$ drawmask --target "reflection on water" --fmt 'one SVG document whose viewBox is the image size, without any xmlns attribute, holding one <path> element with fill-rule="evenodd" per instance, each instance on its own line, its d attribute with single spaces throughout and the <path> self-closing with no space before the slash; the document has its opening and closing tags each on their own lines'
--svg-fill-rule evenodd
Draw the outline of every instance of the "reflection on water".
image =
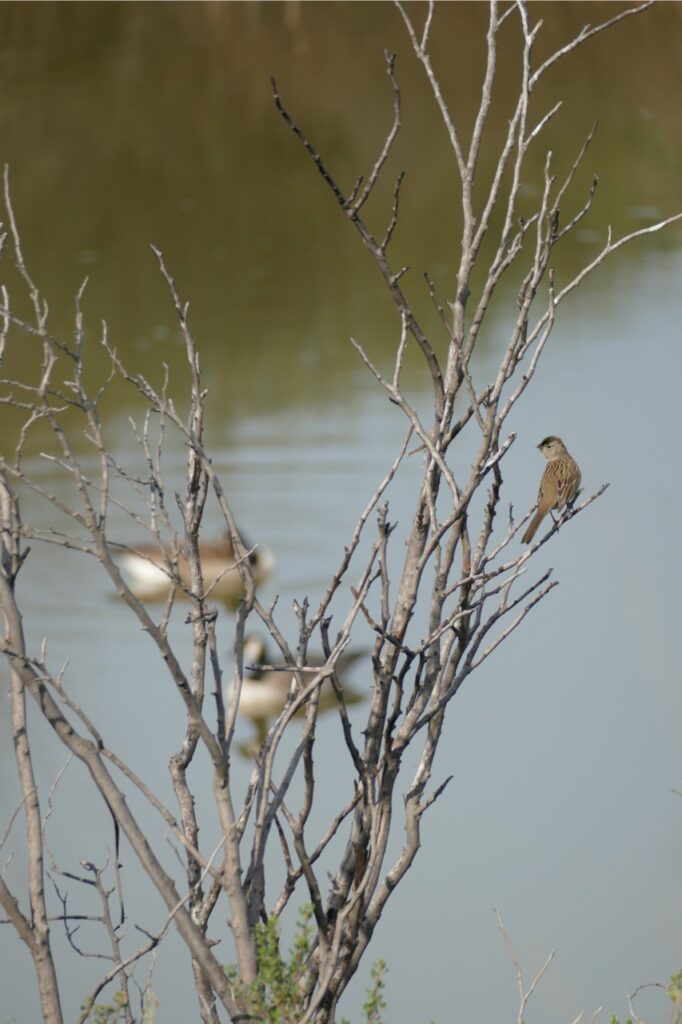
<svg viewBox="0 0 682 1024">
<path fill-rule="evenodd" d="M 346 188 L 373 163 L 391 114 L 382 47 L 397 48 L 405 118 L 402 146 L 390 171 L 408 169 L 395 259 L 414 268 L 404 280 L 426 326 L 444 344 L 420 276 L 428 268 L 444 296 L 451 296 L 457 212 L 451 208 L 454 174 L 442 130 L 390 4 L 4 4 L 0 5 L 0 130 L 28 260 L 51 305 L 54 331 L 71 331 L 74 291 L 87 271 L 86 314 L 96 377 L 107 371 L 97 344 L 100 316 L 109 320 L 112 341 L 134 368 L 160 380 L 165 360 L 180 391 L 185 357 L 169 300 L 147 245 L 161 245 L 191 312 L 209 393 L 208 443 L 239 524 L 274 553 L 277 565 L 260 595 L 277 606 L 283 629 L 294 629 L 293 600 L 320 601 L 358 516 L 405 436 L 400 416 L 362 371 L 346 339 L 359 336 L 382 366 L 389 362 L 400 329 L 370 263 L 304 154 L 273 112 L 267 76 L 276 73 L 281 91 Z M 556 945 L 558 958 L 538 994 L 537 1019 L 571 1019 L 582 1007 L 626 1015 L 622 992 L 678 969 L 681 817 L 670 787 L 680 785 L 679 515 L 682 508 L 675 409 L 681 371 L 680 234 L 676 229 L 621 253 L 563 309 L 533 388 L 511 426 L 519 433 L 504 468 L 505 493 L 518 511 L 530 505 L 537 489 L 536 441 L 551 432 L 569 439 L 589 488 L 610 480 L 608 494 L 543 553 L 563 584 L 508 646 L 456 697 L 437 768 L 455 779 L 424 820 L 423 851 L 376 932 L 374 955 L 388 960 L 389 1019 L 397 1024 L 461 1016 L 483 1020 L 507 1018 L 515 1002 L 514 980 L 489 909 L 500 907 L 528 972 Z M 593 215 L 563 253 L 558 278 L 594 252 L 610 222 L 619 232 L 681 205 L 680 5 L 667 4 L 627 21 L 555 70 L 538 117 L 561 95 L 568 100 L 549 140 L 564 171 L 596 116 L 601 122 L 574 203 L 596 170 L 602 178 Z M 35 546 L 22 575 L 27 631 L 36 650 L 45 636 L 53 665 L 70 662 L 66 683 L 150 784 L 171 804 L 166 765 L 184 733 L 182 709 L 149 645 L 94 564 Z M 437 10 L 435 58 L 463 125 L 477 98 L 484 5 L 451 4 Z M 85 781 L 74 771 L 67 784 L 79 795 L 79 834 L 52 837 L 65 864 L 101 850 L 107 830 Z M 418 457 L 406 461 L 389 491 L 394 580 L 413 510 Z M 325 798 L 336 806 L 345 780 L 338 717 L 321 718 L 318 768 Z M 1 1008 L 7 1018 L 38 1019 L 26 957 L 4 938 L 5 968 L 17 981 Z M 187 978 L 162 957 L 155 979 L 162 1019 L 195 1014 Z M 612 5 L 531 4 L 544 19 L 549 46 Z M 138 460 L 126 416 L 140 413 L 131 392 L 120 387 L 107 407 L 109 438 L 121 460 Z M 483 378 L 496 360 L 516 296 L 502 289 L 475 371 Z M 9 736 L 2 722 L 2 820 L 15 805 Z M 231 679 L 235 619 L 222 609 L 217 625 L 225 680 Z M 167 493 L 183 489 L 184 450 L 171 438 L 166 463 Z M 489 160 L 518 67 L 503 62 Z M 340 1009 L 359 1021 L 368 963 Z M 37 349 L 22 337 L 10 353 L 16 365 L 37 368 Z M 44 776 L 52 778 L 63 761 L 47 740 L 37 753 Z M 187 660 L 190 632 L 180 611 L 170 624 L 173 641 Z M 536 199 L 544 154 L 539 147 L 529 168 L 527 202 Z M 408 377 L 416 402 L 425 401 L 419 364 L 408 351 Z M 389 187 L 366 216 L 378 231 L 390 206 Z M 122 516 L 113 523 L 117 538 L 134 545 L 139 534 Z M 148 927 L 157 927 L 159 910 L 137 893 Z M 220 536 L 220 516 L 209 504 L 206 535 Z M 29 495 L 23 509 L 39 523 L 50 519 Z M 360 694 L 369 683 L 359 662 L 349 679 Z M 248 763 L 234 765 L 236 786 L 246 786 Z M 35 430 L 36 465 L 46 436 Z M 249 743 L 253 730 L 242 722 L 238 739 Z"/>
<path fill-rule="evenodd" d="M 257 409 L 316 404 L 340 398 L 357 360 L 346 339 L 357 333 L 379 360 L 388 359 L 398 326 L 380 280 L 299 145 L 274 111 L 268 77 L 276 74 L 282 95 L 325 157 L 345 190 L 373 164 L 391 119 L 391 103 L 382 49 L 396 50 L 404 100 L 404 124 L 385 185 L 366 212 L 369 227 L 379 232 L 388 217 L 393 175 L 407 171 L 394 262 L 413 268 L 403 282 L 437 348 L 445 344 L 421 277 L 428 269 L 445 298 L 452 298 L 458 211 L 451 199 L 456 184 L 446 138 L 397 14 L 390 5 L 305 3 L 293 23 L 284 4 L 48 4 L 2 4 L 0 8 L 0 134 L 3 160 L 9 160 L 26 255 L 51 304 L 54 330 L 71 331 L 74 290 L 88 273 L 85 309 L 93 340 L 104 315 L 117 349 L 154 378 L 163 359 L 176 375 L 184 359 L 174 315 L 148 244 L 161 246 L 184 297 L 189 298 L 205 371 L 216 384 L 222 416 L 231 421 Z M 588 256 L 610 223 L 616 232 L 640 225 L 643 205 L 674 212 L 681 174 L 682 132 L 677 106 L 682 74 L 677 56 L 682 7 L 663 3 L 642 18 L 630 18 L 570 57 L 550 74 L 535 117 L 563 97 L 565 107 L 548 128 L 558 175 L 565 173 L 595 118 L 600 126 L 562 218 L 581 206 L 594 172 L 602 178 L 586 236 L 569 236 L 558 251 L 558 278 Z M 485 5 L 442 5 L 434 25 L 434 58 L 466 138 L 477 96 Z M 544 20 L 536 57 L 584 24 L 612 11 L 611 4 L 533 4 L 533 13 Z M 517 31 L 507 20 L 488 148 L 482 154 L 481 173 L 488 178 L 519 71 L 515 58 L 504 59 Z M 530 148 L 525 195 L 530 209 L 542 181 L 544 149 Z M 677 236 L 671 232 L 653 244 L 669 247 Z M 454 38 L 460 55 L 451 59 Z"/>
</svg>

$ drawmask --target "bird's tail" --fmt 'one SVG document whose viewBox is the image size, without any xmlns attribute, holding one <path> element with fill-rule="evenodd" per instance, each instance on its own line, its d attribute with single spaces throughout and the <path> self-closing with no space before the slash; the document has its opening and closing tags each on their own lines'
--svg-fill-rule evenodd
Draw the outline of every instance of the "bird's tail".
<svg viewBox="0 0 682 1024">
<path fill-rule="evenodd" d="M 522 543 L 526 544 L 530 544 L 541 523 L 546 513 L 537 510 L 531 522 L 522 538 Z"/>
</svg>

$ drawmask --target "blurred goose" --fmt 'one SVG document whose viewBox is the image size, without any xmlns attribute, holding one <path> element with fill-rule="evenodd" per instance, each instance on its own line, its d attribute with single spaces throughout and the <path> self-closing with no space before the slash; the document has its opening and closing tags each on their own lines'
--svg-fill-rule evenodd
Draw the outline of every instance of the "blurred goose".
<svg viewBox="0 0 682 1024">
<path fill-rule="evenodd" d="M 226 535 L 221 541 L 200 541 L 199 550 L 204 583 L 207 591 L 217 579 L 210 596 L 234 609 L 244 597 L 244 589 L 239 571 L 235 564 L 235 555 L 230 536 Z M 164 558 L 158 545 L 137 545 L 135 550 L 122 553 L 119 560 L 129 586 L 135 595 L 142 600 L 149 601 L 163 600 L 167 597 L 171 584 L 165 568 Z M 269 548 L 260 546 L 248 556 L 255 585 L 259 585 L 269 578 L 274 568 L 274 557 Z M 181 554 L 178 560 L 178 573 L 184 585 L 190 587 L 188 560 Z M 249 549 L 249 543 L 242 537 L 243 544 Z"/>
<path fill-rule="evenodd" d="M 290 669 L 261 668 L 270 661 L 263 636 L 251 634 L 245 638 L 243 651 L 244 671 L 238 710 L 240 714 L 262 726 L 267 720 L 276 717 L 283 708 L 292 685 L 293 675 Z M 343 653 L 336 664 L 336 676 L 342 684 L 346 704 L 357 703 L 363 698 L 339 678 L 353 663 L 367 654 L 363 650 Z M 326 679 L 321 686 L 319 709 L 325 710 L 337 706 L 337 700 L 331 679 Z M 327 659 L 320 653 L 310 656 L 308 668 L 322 667 Z M 309 670 L 304 673 L 304 680 L 309 683 L 315 677 Z M 232 685 L 227 692 L 228 705 L 232 694 Z"/>
</svg>

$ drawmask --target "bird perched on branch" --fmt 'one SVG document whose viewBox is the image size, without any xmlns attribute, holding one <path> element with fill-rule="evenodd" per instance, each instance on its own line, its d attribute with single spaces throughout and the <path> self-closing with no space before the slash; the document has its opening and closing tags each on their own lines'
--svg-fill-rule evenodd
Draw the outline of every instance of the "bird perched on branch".
<svg viewBox="0 0 682 1024">
<path fill-rule="evenodd" d="M 542 476 L 539 489 L 537 509 L 533 518 L 522 538 L 522 543 L 530 543 L 547 513 L 554 509 L 560 509 L 567 505 L 575 496 L 580 486 L 581 478 L 580 468 L 568 451 L 562 440 L 555 436 L 548 436 L 542 440 L 537 447 L 548 461 Z"/>
</svg>

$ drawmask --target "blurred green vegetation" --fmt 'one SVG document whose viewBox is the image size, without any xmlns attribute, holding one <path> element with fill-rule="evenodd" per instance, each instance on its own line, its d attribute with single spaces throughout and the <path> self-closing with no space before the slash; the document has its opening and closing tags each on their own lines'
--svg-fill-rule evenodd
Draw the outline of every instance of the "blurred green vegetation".
<svg viewBox="0 0 682 1024">
<path fill-rule="evenodd" d="M 306 154 L 274 110 L 268 76 L 275 75 L 285 103 L 315 144 L 344 190 L 371 168 L 390 124 L 392 109 L 383 50 L 397 51 L 404 126 L 381 188 L 365 210 L 370 226 L 381 232 L 389 215 L 392 180 L 400 168 L 408 172 L 392 255 L 394 266 L 410 265 L 405 287 L 440 350 L 445 342 L 421 277 L 428 269 L 445 298 L 451 297 L 458 253 L 457 175 L 442 124 L 396 8 L 390 3 L 6 3 L 0 4 L 0 159 L 10 164 L 14 204 L 30 269 L 50 304 L 53 332 L 72 331 L 74 293 L 86 274 L 90 277 L 84 304 L 89 337 L 95 340 L 105 317 L 112 341 L 134 367 L 159 382 L 161 360 L 177 373 L 185 360 L 170 300 L 148 244 L 160 246 L 190 308 L 208 382 L 217 397 L 217 414 L 226 420 L 260 408 L 343 400 L 362 372 L 347 337 L 358 336 L 379 361 L 390 361 L 399 326 L 378 274 Z M 523 184 L 529 207 L 537 199 L 546 146 L 553 148 L 557 173 L 565 173 L 595 119 L 599 129 L 565 210 L 580 207 L 593 173 L 602 180 L 589 225 L 564 243 L 557 271 L 559 280 L 586 259 L 610 223 L 620 233 L 681 208 L 682 124 L 678 110 L 682 84 L 682 5 L 661 3 L 590 41 L 551 70 L 533 103 L 537 119 L 559 98 L 565 105 L 531 155 Z M 480 91 L 488 6 L 482 2 L 438 5 L 432 31 L 433 60 L 462 135 L 467 140 Z M 501 32 L 499 72 L 480 172 L 482 182 L 489 180 L 516 93 L 520 70 L 518 24 L 512 15 Z M 531 18 L 543 20 L 534 61 L 574 36 L 583 24 L 612 16 L 620 6 L 612 3 L 530 3 Z M 35 343 L 15 336 L 12 369 L 27 373 L 37 362 Z M 629 250 L 627 260 L 641 260 L 647 247 L 679 245 L 680 232 L 672 229 Z M 515 302 L 509 289 L 500 293 L 500 315 Z M 426 6 L 410 2 L 411 17 L 422 20 Z M 26 309 L 10 272 L 13 299 Z M 113 401 L 119 411 L 128 401 L 120 390 Z M 97 355 L 95 373 L 104 372 L 103 356 Z"/>
</svg>

